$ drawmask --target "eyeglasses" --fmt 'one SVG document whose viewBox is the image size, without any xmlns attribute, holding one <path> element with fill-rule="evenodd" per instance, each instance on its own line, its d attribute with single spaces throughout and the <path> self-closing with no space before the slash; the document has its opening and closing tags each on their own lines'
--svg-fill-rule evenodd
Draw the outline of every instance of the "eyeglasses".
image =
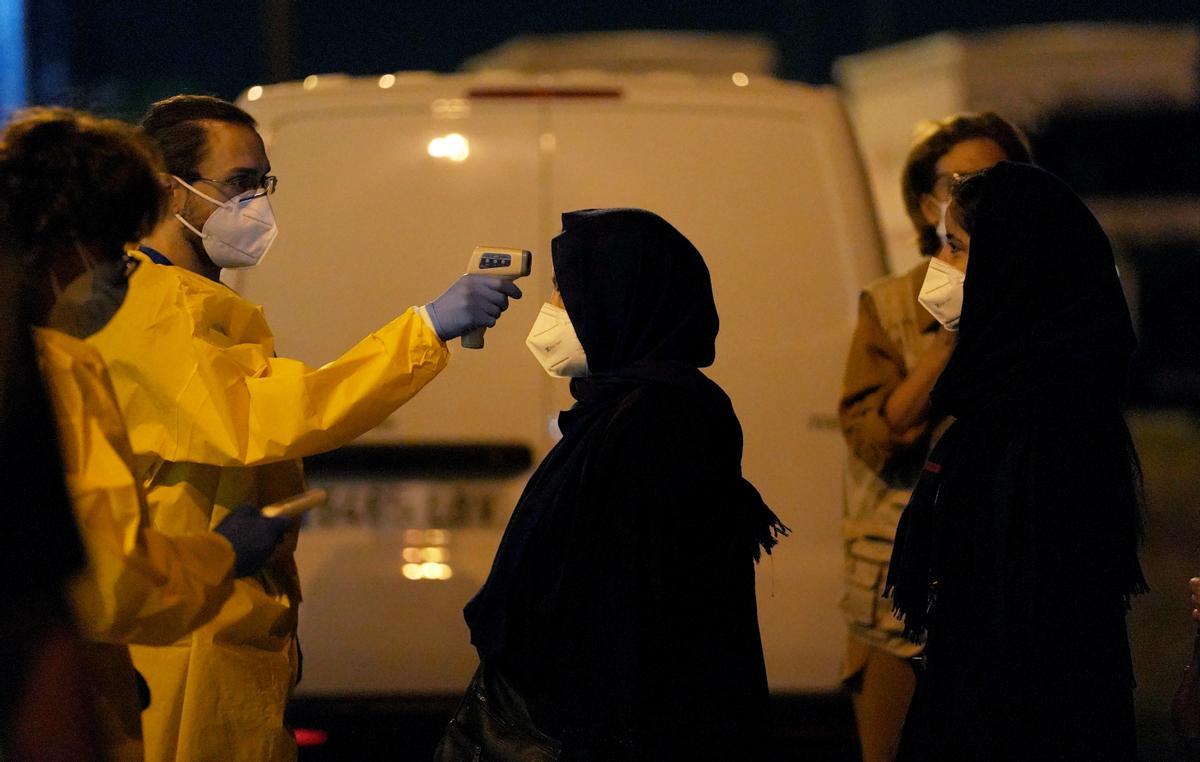
<svg viewBox="0 0 1200 762">
<path fill-rule="evenodd" d="M 200 177 L 195 177 L 194 182 L 204 182 L 222 189 L 228 198 L 232 198 L 253 190 L 262 190 L 250 198 L 256 198 L 262 195 L 270 195 L 275 192 L 279 179 L 273 175 L 256 176 L 248 175 L 238 175 L 224 181 Z"/>
</svg>

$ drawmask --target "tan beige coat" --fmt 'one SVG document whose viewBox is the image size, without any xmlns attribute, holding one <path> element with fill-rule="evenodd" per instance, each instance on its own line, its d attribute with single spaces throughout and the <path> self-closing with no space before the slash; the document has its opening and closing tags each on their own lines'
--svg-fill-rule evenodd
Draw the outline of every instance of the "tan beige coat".
<svg viewBox="0 0 1200 762">
<path fill-rule="evenodd" d="M 928 423 L 901 435 L 891 431 L 882 414 L 884 403 L 934 341 L 939 325 L 916 300 L 929 265 L 925 261 L 904 274 L 884 277 L 870 284 L 861 294 L 858 320 L 846 366 L 839 415 L 848 450 L 843 528 L 846 590 L 842 605 L 852 639 L 881 648 L 901 657 L 914 656 L 920 649 L 902 637 L 902 624 L 892 615 L 890 602 L 881 597 L 899 517 L 909 498 L 928 448 L 929 428 Z M 855 673 L 860 665 L 846 664 L 847 675 Z"/>
</svg>

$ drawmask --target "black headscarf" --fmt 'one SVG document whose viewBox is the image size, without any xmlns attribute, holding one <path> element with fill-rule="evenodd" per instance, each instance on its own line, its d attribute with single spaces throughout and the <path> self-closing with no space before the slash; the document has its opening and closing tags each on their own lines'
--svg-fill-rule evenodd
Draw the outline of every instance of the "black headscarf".
<svg viewBox="0 0 1200 762">
<path fill-rule="evenodd" d="M 1108 404 L 1119 399 L 1127 378 L 1129 359 L 1137 343 L 1108 238 L 1085 204 L 1058 178 L 1032 165 L 1004 162 L 982 174 L 967 179 L 956 192 L 964 205 L 970 240 L 969 276 L 964 283 L 964 300 L 958 340 L 952 357 L 931 394 L 937 413 L 962 417 L 1000 397 L 1074 393 L 1081 387 L 1088 389 L 1086 397 Z"/>
<path fill-rule="evenodd" d="M 564 231 L 554 240 L 553 256 L 558 289 L 588 359 L 589 376 L 571 380 L 571 391 L 577 406 L 559 416 L 564 435 L 594 414 L 610 407 L 634 389 L 647 384 L 668 385 L 689 394 L 699 418 L 711 424 L 722 449 L 715 457 L 730 468 L 726 476 L 747 506 L 741 517 L 745 524 L 734 531 L 747 538 L 755 560 L 761 548 L 769 552 L 786 529 L 740 472 L 743 442 L 742 430 L 725 392 L 697 369 L 713 364 L 719 323 L 708 268 L 691 242 L 661 217 L 640 209 L 579 210 L 563 215 Z"/>
<path fill-rule="evenodd" d="M 898 529 L 887 585 L 912 637 L 921 635 L 934 602 L 933 581 L 946 576 L 990 573 L 1005 582 L 1004 599 L 1033 598 L 1038 588 L 1053 587 L 1053 579 L 1094 569 L 1088 584 L 1101 595 L 1138 593 L 1147 589 L 1136 555 L 1141 532 L 1140 471 L 1120 406 L 1135 338 L 1109 241 L 1087 206 L 1058 178 L 1032 165 L 1003 162 L 957 186 L 950 214 L 958 214 L 971 239 L 958 343 L 932 394 L 934 416 L 951 415 L 957 419 L 935 448 Z M 1007 578 L 1000 571 L 1007 565 L 1026 565 Z M 1058 558 L 1040 557 L 1037 546 Z"/>
<path fill-rule="evenodd" d="M 785 530 L 741 472 L 742 434 L 728 396 L 697 369 L 713 363 L 718 321 L 709 275 L 701 255 L 684 236 L 659 216 L 636 208 L 576 211 L 563 215 L 563 232 L 552 241 L 557 286 L 588 361 L 589 375 L 570 382 L 576 405 L 558 416 L 563 437 L 534 473 L 515 509 L 485 585 L 464 611 L 476 646 L 482 657 L 502 657 L 519 687 L 548 685 L 577 670 L 575 696 L 541 707 L 541 716 L 554 715 L 562 724 L 587 715 L 596 728 L 630 726 L 655 709 L 634 706 L 627 692 L 644 681 L 630 640 L 646 637 L 637 620 L 646 615 L 634 600 L 655 590 L 675 599 L 712 595 L 712 632 L 675 633 L 679 654 L 717 633 L 737 631 L 738 643 L 746 643 L 746 681 L 760 684 L 763 702 L 766 689 L 754 609 L 752 561 Z M 713 537 L 750 565 L 727 585 L 750 584 L 724 598 L 722 589 L 694 593 L 667 578 L 696 560 L 676 555 L 680 536 L 708 532 L 698 543 L 694 553 L 710 552 L 702 544 Z M 677 440 L 699 437 L 710 443 L 699 462 L 685 462 L 674 451 Z M 578 733 L 587 745 L 587 730 L 565 730 L 550 720 L 548 732 Z M 590 653 L 594 665 L 576 665 L 574 650 Z M 740 611 L 720 610 L 730 600 L 740 601 Z M 766 710 L 747 698 L 748 711 Z M 530 702 L 536 719 L 540 709 L 535 695 Z M 705 495 L 691 494 L 702 483 Z M 613 489 L 623 496 L 614 506 Z M 663 501 L 663 489 L 676 499 Z"/>
<path fill-rule="evenodd" d="M 695 369 L 710 366 L 715 358 L 715 344 L 719 323 L 707 268 L 699 252 L 681 233 L 657 215 L 637 209 L 580 210 L 563 215 L 563 233 L 552 242 L 555 277 L 567 311 L 586 352 L 592 380 L 626 372 L 631 367 L 674 365 Z"/>
</svg>

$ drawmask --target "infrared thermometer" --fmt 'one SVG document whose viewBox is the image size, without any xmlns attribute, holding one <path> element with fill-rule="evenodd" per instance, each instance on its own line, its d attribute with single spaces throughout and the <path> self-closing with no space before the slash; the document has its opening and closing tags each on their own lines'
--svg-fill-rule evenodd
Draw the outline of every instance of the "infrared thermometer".
<svg viewBox="0 0 1200 762">
<path fill-rule="evenodd" d="M 326 490 L 315 487 L 281 502 L 273 503 L 263 507 L 260 512 L 265 516 L 270 517 L 282 516 L 291 519 L 297 518 L 308 511 L 326 504 L 328 499 Z"/>
<path fill-rule="evenodd" d="M 501 247 L 491 247 L 481 246 L 475 248 L 468 263 L 467 274 L 476 274 L 489 275 L 513 280 L 530 275 L 531 270 L 532 256 L 529 250 Z M 479 349 L 484 347 L 484 333 L 486 328 L 480 327 L 463 335 L 461 340 L 463 348 Z"/>
</svg>

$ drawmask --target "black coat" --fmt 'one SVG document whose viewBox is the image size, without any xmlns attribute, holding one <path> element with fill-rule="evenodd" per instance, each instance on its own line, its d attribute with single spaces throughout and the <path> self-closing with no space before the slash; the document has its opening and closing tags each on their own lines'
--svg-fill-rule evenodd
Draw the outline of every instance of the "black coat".
<svg viewBox="0 0 1200 762">
<path fill-rule="evenodd" d="M 539 729 L 563 741 L 564 756 L 575 759 L 756 758 L 767 740 L 768 692 L 756 614 L 754 564 L 761 548 L 773 545 L 778 522 L 740 472 L 741 432 L 728 397 L 696 368 L 712 363 L 717 322 L 707 271 L 698 252 L 664 220 L 638 209 L 564 214 L 564 232 L 554 240 L 555 275 L 568 312 L 588 358 L 590 376 L 571 382 L 577 405 L 559 416 L 563 437 L 534 474 L 514 512 L 487 582 L 465 611 L 480 656 L 495 663 L 522 694 Z"/>
<path fill-rule="evenodd" d="M 1032 166 L 1003 163 L 963 184 L 958 193 L 971 242 L 958 344 L 933 393 L 934 412 L 957 419 L 935 448 L 899 526 L 887 585 L 911 635 L 927 634 L 926 662 L 904 733 L 903 758 L 945 760 L 1134 759 L 1133 673 L 1124 619 L 1130 595 L 1146 590 L 1137 555 L 1140 530 L 1140 473 L 1119 403 L 1135 339 L 1107 238 L 1083 203 L 1056 178 Z"/>
</svg>

